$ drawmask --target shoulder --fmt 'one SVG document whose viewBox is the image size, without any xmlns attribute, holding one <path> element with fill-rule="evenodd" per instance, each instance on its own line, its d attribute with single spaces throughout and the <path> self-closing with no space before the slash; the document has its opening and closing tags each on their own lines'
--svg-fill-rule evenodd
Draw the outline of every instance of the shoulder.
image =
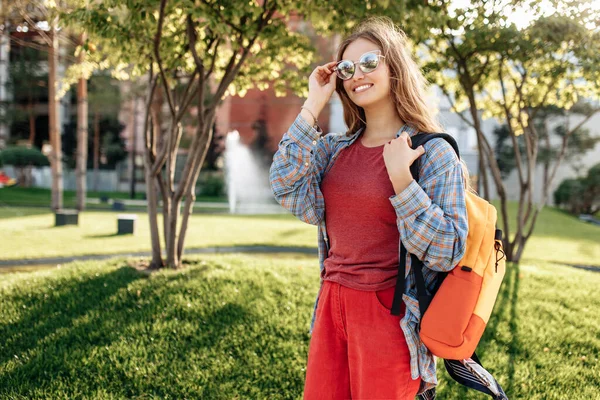
<svg viewBox="0 0 600 400">
<path fill-rule="evenodd" d="M 322 136 L 319 141 L 321 145 L 329 149 L 334 149 L 338 146 L 342 145 L 346 142 L 351 140 L 351 136 L 350 136 L 345 133 L 331 132 Z"/>
<path fill-rule="evenodd" d="M 422 157 L 420 163 L 420 176 L 424 178 L 426 177 L 435 176 L 446 172 L 451 169 L 455 168 L 459 163 L 459 159 L 453 147 L 444 138 L 435 138 L 430 140 L 423 146 L 425 153 Z"/>
</svg>

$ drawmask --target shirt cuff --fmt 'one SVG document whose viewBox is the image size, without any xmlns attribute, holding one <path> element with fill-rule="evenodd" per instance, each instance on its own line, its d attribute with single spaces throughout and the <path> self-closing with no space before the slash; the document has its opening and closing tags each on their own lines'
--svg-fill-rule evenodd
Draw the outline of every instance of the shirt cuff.
<svg viewBox="0 0 600 400">
<path fill-rule="evenodd" d="M 391 196 L 389 199 L 396 212 L 397 217 L 403 220 L 413 216 L 415 217 L 430 207 L 432 203 L 430 198 L 414 179 L 401 193 Z"/>
<path fill-rule="evenodd" d="M 323 132 L 318 130 L 304 119 L 299 113 L 289 130 L 290 137 L 300 145 L 308 149 L 314 148 L 321 136 Z"/>
</svg>

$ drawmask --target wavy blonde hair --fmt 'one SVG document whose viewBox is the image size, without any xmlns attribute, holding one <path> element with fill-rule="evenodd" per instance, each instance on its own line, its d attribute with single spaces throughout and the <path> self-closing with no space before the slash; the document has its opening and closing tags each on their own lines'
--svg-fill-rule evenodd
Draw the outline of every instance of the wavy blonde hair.
<svg viewBox="0 0 600 400">
<path fill-rule="evenodd" d="M 352 34 L 345 39 L 339 46 L 337 57 L 337 61 L 341 61 L 345 51 L 350 44 L 360 38 L 366 39 L 379 47 L 389 70 L 390 78 L 390 94 L 400 118 L 406 123 L 415 127 L 420 132 L 430 133 L 435 132 L 444 132 L 444 128 L 438 121 L 433 107 L 425 101 L 428 83 L 412 56 L 410 50 L 412 45 L 403 30 L 395 26 L 392 20 L 386 17 L 370 17 L 358 25 Z M 336 90 L 342 102 L 345 122 L 349 129 L 345 135 L 352 135 L 360 129 L 366 127 L 366 116 L 363 108 L 353 103 L 346 92 L 341 79 L 337 77 Z M 467 189 L 472 191 L 467 167 L 464 161 L 460 160 Z"/>
</svg>

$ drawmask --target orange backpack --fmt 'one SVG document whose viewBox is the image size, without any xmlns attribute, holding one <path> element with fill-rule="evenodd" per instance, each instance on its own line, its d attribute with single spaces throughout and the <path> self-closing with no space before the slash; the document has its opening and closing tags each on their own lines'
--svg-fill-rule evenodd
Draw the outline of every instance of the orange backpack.
<svg viewBox="0 0 600 400">
<path fill-rule="evenodd" d="M 423 264 L 417 257 L 411 254 L 411 263 L 416 283 L 421 316 L 419 336 L 433 355 L 444 359 L 446 367 L 453 378 L 462 384 L 488 394 L 497 399 L 505 399 L 506 396 L 498 383 L 481 365 L 475 351 L 491 315 L 505 272 L 504 252 L 502 246 L 502 230 L 496 229 L 497 213 L 495 207 L 485 200 L 470 192 L 466 192 L 465 198 L 468 217 L 468 234 L 465 255 L 454 269 L 445 273 L 439 273 L 438 280 L 432 293 L 427 293 L 422 272 Z M 399 313 L 404 285 L 404 275 L 407 251 L 402 244 L 398 280 L 391 313 Z M 411 138 L 414 149 L 430 140 L 439 137 L 448 141 L 459 156 L 458 147 L 454 139 L 448 134 L 418 134 Z M 413 178 L 418 182 L 419 159 L 411 167 Z"/>
</svg>

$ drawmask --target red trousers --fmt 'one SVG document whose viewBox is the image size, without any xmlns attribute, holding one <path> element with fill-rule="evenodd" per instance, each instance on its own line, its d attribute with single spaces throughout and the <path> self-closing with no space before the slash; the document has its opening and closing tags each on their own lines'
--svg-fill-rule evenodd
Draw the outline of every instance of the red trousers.
<svg viewBox="0 0 600 400">
<path fill-rule="evenodd" d="M 390 311 L 395 287 L 378 291 L 363 291 L 352 289 L 330 281 L 324 281 L 318 303 L 315 323 L 310 341 L 304 393 L 304 400 L 323 399 L 393 399 L 397 400 L 414 399 L 420 386 L 420 377 L 412 381 L 410 371 L 410 356 L 407 344 L 399 323 L 403 315 L 398 316 L 390 315 Z M 401 314 L 405 314 L 403 305 Z"/>
</svg>

